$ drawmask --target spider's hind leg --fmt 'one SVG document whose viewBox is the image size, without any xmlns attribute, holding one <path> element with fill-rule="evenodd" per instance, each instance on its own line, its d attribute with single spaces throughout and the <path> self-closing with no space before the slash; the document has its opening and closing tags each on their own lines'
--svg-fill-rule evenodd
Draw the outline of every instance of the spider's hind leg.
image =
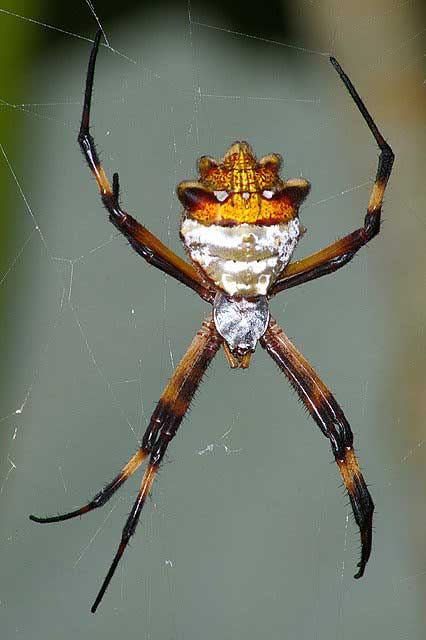
<svg viewBox="0 0 426 640">
<path fill-rule="evenodd" d="M 74 518 L 85 514 L 106 504 L 114 494 L 131 475 L 137 470 L 149 453 L 149 450 L 140 448 L 123 468 L 117 476 L 100 491 L 87 503 L 78 509 L 62 514 L 54 516 L 42 517 L 31 515 L 29 517 L 32 521 L 43 524 L 60 522 Z"/>
<path fill-rule="evenodd" d="M 60 522 L 82 515 L 105 504 L 122 484 L 136 471 L 144 460 L 149 456 L 149 461 L 137 497 L 123 529 L 120 543 L 91 611 L 94 613 L 100 603 L 131 537 L 135 531 L 144 505 L 159 467 L 169 443 L 174 437 L 208 366 L 223 342 L 222 338 L 218 333 L 210 315 L 204 322 L 170 379 L 152 415 L 140 448 L 115 478 L 88 503 L 76 510 L 57 516 L 42 518 L 30 515 L 31 520 L 40 523 Z"/>
<path fill-rule="evenodd" d="M 358 578 L 362 577 L 371 553 L 372 539 L 372 524 L 374 504 L 360 470 L 353 446 L 353 435 L 349 424 L 342 410 L 329 390 L 303 356 L 295 347 L 277 324 L 272 319 L 265 334 L 260 341 L 262 345 L 284 373 L 324 435 L 330 440 L 331 448 L 349 496 L 355 520 L 360 530 L 361 542 L 361 557 L 358 565 L 359 569 L 354 577 Z"/>
<path fill-rule="evenodd" d="M 156 407 L 142 441 L 142 449 L 150 451 L 150 458 L 137 497 L 123 529 L 121 539 L 115 555 L 91 610 L 94 613 L 100 603 L 131 537 L 135 532 L 144 505 L 159 467 L 170 442 L 174 437 L 190 404 L 206 370 L 221 345 L 223 340 L 216 330 L 211 315 L 203 324 L 184 356 L 175 370 Z"/>
</svg>

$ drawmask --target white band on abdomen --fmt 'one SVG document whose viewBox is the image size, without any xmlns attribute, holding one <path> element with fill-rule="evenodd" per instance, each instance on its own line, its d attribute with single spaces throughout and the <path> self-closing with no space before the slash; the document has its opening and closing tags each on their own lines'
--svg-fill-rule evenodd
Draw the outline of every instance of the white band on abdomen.
<svg viewBox="0 0 426 640">
<path fill-rule="evenodd" d="M 181 228 L 181 236 L 191 258 L 209 278 L 230 295 L 244 296 L 248 297 L 267 294 L 268 289 L 287 264 L 297 243 L 299 235 L 299 221 L 296 217 L 288 223 L 266 226 L 260 226 L 245 223 L 230 227 L 215 225 L 207 226 L 193 219 L 184 218 Z"/>
</svg>

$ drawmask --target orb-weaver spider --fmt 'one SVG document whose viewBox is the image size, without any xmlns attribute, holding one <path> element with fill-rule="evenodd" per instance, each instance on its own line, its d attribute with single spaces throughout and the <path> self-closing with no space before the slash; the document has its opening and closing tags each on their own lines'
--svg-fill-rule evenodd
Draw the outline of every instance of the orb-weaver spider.
<svg viewBox="0 0 426 640">
<path fill-rule="evenodd" d="M 169 381 L 150 420 L 139 449 L 115 478 L 84 506 L 66 514 L 47 518 L 29 517 L 39 523 L 58 522 L 79 516 L 104 505 L 121 485 L 150 457 L 136 500 L 124 526 L 118 549 L 91 610 L 95 612 L 102 599 L 126 547 L 137 526 L 144 504 L 168 445 L 175 435 L 206 369 L 222 345 L 231 368 L 247 368 L 258 341 L 284 373 L 324 435 L 328 438 L 348 494 L 361 537 L 361 556 L 355 578 L 362 577 L 371 552 L 373 502 L 359 468 L 353 447 L 353 434 L 340 406 L 313 369 L 269 314 L 268 299 L 284 290 L 333 272 L 348 263 L 358 250 L 379 232 L 383 196 L 392 169 L 394 154 L 382 136 L 353 85 L 336 60 L 329 58 L 372 133 L 380 149 L 378 167 L 363 226 L 322 250 L 293 264 L 288 264 L 301 232 L 298 216 L 298 208 L 309 192 L 310 183 L 303 179 L 280 180 L 280 156 L 272 154 L 257 160 L 247 142 L 234 142 L 220 162 L 204 155 L 199 161 L 200 180 L 180 183 L 176 192 L 184 208 L 180 233 L 187 255 L 195 266 L 178 257 L 119 206 L 119 174 L 114 174 L 111 186 L 101 165 L 89 127 L 95 64 L 101 37 L 99 30 L 94 41 L 88 67 L 81 125 L 78 140 L 86 160 L 98 184 L 102 201 L 109 214 L 109 219 L 145 260 L 197 292 L 201 298 L 213 306 L 213 313 L 207 317 Z"/>
</svg>

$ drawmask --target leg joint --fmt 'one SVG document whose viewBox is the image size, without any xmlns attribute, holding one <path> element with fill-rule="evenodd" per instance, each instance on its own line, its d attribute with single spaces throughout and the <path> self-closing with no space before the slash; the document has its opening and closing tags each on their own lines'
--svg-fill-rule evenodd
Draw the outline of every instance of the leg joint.
<svg viewBox="0 0 426 640">
<path fill-rule="evenodd" d="M 331 444 L 332 450 L 336 460 L 341 460 L 345 459 L 347 449 L 353 447 L 353 435 L 349 425 L 342 422 L 334 422 L 329 430 L 329 437 Z"/>
<path fill-rule="evenodd" d="M 363 234 L 364 236 L 364 241 L 367 242 L 377 235 L 379 233 L 381 220 L 380 219 L 381 208 L 374 211 L 368 211 L 365 217 L 364 222 Z"/>
<path fill-rule="evenodd" d="M 394 161 L 395 156 L 390 146 L 385 142 L 381 148 L 381 152 L 378 164 L 377 172 L 376 176 L 376 180 L 387 181 L 388 178 L 391 172 Z"/>
</svg>

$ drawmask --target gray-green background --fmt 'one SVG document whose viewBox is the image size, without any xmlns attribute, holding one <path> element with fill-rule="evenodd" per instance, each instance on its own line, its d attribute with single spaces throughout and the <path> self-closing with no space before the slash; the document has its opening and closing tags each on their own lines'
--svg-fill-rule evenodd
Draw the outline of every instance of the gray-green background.
<svg viewBox="0 0 426 640">
<path fill-rule="evenodd" d="M 323 52 L 333 52 L 352 78 L 398 157 L 386 197 L 383 233 L 340 273 L 282 294 L 271 305 L 275 316 L 334 392 L 353 426 L 359 458 L 377 506 L 373 555 L 363 580 L 352 580 L 359 551 L 358 536 L 328 444 L 264 352 L 259 348 L 248 372 L 231 372 L 219 352 L 163 466 L 139 527 L 96 617 L 88 612 L 113 555 L 138 486 L 139 473 L 102 510 L 70 522 L 42 527 L 28 521 L 28 513 L 49 514 L 75 509 L 104 485 L 132 455 L 165 383 L 209 309 L 189 291 L 146 265 L 111 228 L 76 143 L 89 42 L 1 12 L 3 85 L 0 136 L 5 155 L 0 156 L 2 253 L 0 278 L 2 354 L 0 484 L 1 529 L 0 624 L 2 638 L 31 640 L 61 638 L 227 639 L 424 638 L 426 585 L 425 396 L 425 117 L 424 12 L 421 3 L 303 1 L 288 9 L 294 32 L 275 44 L 228 32 L 239 30 L 224 9 L 193 2 L 190 23 L 185 2 L 103 20 L 101 3 L 95 8 L 115 52 L 102 47 L 97 69 L 92 128 L 107 172 L 120 171 L 123 204 L 178 253 L 179 206 L 173 189 L 180 180 L 195 178 L 195 159 L 203 153 L 220 157 L 234 139 L 248 139 L 259 156 L 275 151 L 284 155 L 284 176 L 306 176 L 314 186 L 300 217 L 308 230 L 296 253 L 300 258 L 361 225 L 376 168 L 377 148 Z M 4 9 L 88 36 L 97 29 L 86 3 L 74 3 L 87 22 L 78 32 L 67 19 L 51 18 L 48 3 L 9 3 Z M 268 12 L 268 6 L 246 4 L 246 12 Z"/>
</svg>

